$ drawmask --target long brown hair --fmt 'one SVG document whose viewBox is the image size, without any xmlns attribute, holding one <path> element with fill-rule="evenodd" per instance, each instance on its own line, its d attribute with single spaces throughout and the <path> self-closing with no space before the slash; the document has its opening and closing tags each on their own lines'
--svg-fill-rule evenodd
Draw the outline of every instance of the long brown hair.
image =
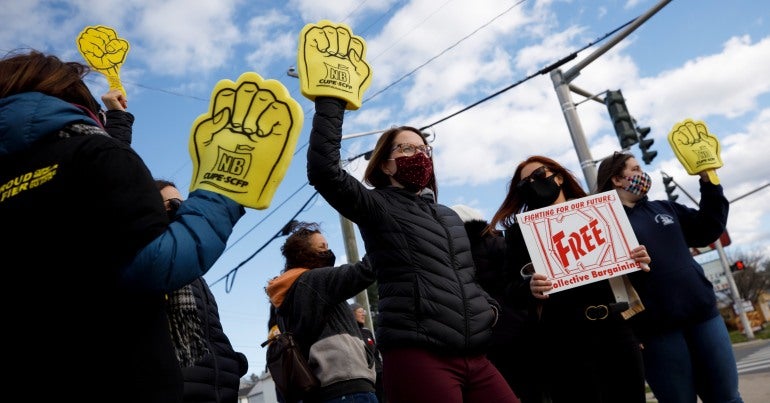
<svg viewBox="0 0 770 403">
<path fill-rule="evenodd" d="M 563 182 L 561 187 L 566 199 L 571 199 L 583 197 L 587 195 L 572 172 L 567 169 L 552 159 L 544 156 L 534 155 L 519 163 L 511 180 L 508 185 L 508 192 L 503 202 L 491 219 L 489 224 L 485 229 L 485 233 L 496 231 L 497 224 L 501 224 L 505 228 L 509 228 L 515 224 L 514 215 L 520 212 L 525 203 L 524 198 L 520 191 L 518 185 L 521 180 L 521 172 L 524 166 L 531 163 L 537 162 L 543 165 L 554 174 L 558 175 L 562 178 Z"/>
<path fill-rule="evenodd" d="M 391 182 L 389 177 L 382 169 L 383 164 L 389 159 L 393 148 L 393 142 L 398 133 L 405 131 L 410 131 L 420 135 L 423 141 L 423 144 L 427 144 L 426 136 L 417 129 L 410 126 L 401 126 L 391 128 L 386 131 L 379 137 L 365 171 L 363 178 L 364 182 L 376 188 L 381 188 L 390 186 Z M 432 190 L 437 200 L 438 197 L 435 172 L 435 169 L 426 187 Z"/>
<path fill-rule="evenodd" d="M 626 152 L 615 152 L 611 157 L 607 157 L 600 163 L 597 174 L 597 186 L 596 193 L 607 191 L 614 189 L 612 178 L 616 176 L 621 176 L 625 168 L 627 160 L 635 157 L 631 154 Z"/>
<path fill-rule="evenodd" d="M 27 92 L 38 92 L 61 99 L 67 102 L 83 106 L 97 115 L 100 109 L 99 103 L 95 99 L 82 79 L 91 71 L 88 66 L 77 62 L 64 62 L 54 55 L 47 55 L 35 50 L 17 50 L 0 59 L 0 98 Z"/>
</svg>

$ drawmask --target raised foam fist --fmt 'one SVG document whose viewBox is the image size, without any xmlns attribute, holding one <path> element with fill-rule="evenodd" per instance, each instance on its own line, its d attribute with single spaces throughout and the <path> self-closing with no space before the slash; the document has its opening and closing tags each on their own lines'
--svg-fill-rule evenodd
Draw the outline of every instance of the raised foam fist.
<svg viewBox="0 0 770 403">
<path fill-rule="evenodd" d="M 269 207 L 271 201 L 290 164 L 303 123 L 303 112 L 298 103 L 290 97 L 288 90 L 278 80 L 265 80 L 253 71 L 241 75 L 236 83 L 230 80 L 220 80 L 212 92 L 209 112 L 198 117 L 192 125 L 189 149 L 193 165 L 193 174 L 190 191 L 200 188 L 222 194 L 247 207 L 262 209 Z"/>
<path fill-rule="evenodd" d="M 370 67 L 365 60 L 366 44 L 362 37 L 354 36 L 348 25 L 334 23 L 327 20 L 322 20 L 315 24 L 307 24 L 300 32 L 298 56 L 298 67 L 301 91 L 304 96 L 311 100 L 318 96 L 326 96 L 335 97 L 347 101 L 346 109 L 353 110 L 360 108 L 364 92 L 370 86 L 372 73 Z"/>
<path fill-rule="evenodd" d="M 130 47 L 128 41 L 118 37 L 114 29 L 104 26 L 88 26 L 80 34 L 77 40 L 77 45 L 81 54 L 92 68 L 105 75 L 108 81 L 110 89 L 116 89 L 127 95 L 120 80 L 119 73 Z"/>
<path fill-rule="evenodd" d="M 668 136 L 668 140 L 675 154 L 690 175 L 706 172 L 712 184 L 719 184 L 719 180 L 716 174 L 715 169 L 723 166 L 720 153 L 720 144 L 718 139 L 708 131 L 708 129 L 704 122 L 687 119 L 674 125 Z"/>
</svg>

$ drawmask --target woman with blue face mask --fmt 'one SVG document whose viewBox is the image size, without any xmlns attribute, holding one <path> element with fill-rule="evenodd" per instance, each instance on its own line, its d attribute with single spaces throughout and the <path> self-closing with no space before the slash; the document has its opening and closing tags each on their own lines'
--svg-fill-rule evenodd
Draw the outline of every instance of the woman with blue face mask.
<svg viewBox="0 0 770 403">
<path fill-rule="evenodd" d="M 739 391 L 736 363 L 727 329 L 717 309 L 715 293 L 701 266 L 693 259 L 689 248 L 708 245 L 718 239 L 725 229 L 729 206 L 721 185 L 711 183 L 705 172 L 699 174 L 701 198 L 698 210 L 668 200 L 651 200 L 646 196 L 651 184 L 650 176 L 643 171 L 633 155 L 626 153 L 616 153 L 600 163 L 597 178 L 597 192 L 616 190 L 639 242 L 646 246 L 652 260 L 650 271 L 628 274 L 646 309 L 629 320 L 642 342 L 646 379 L 657 399 L 663 402 L 695 402 L 698 395 L 703 402 L 742 402 Z"/>
</svg>

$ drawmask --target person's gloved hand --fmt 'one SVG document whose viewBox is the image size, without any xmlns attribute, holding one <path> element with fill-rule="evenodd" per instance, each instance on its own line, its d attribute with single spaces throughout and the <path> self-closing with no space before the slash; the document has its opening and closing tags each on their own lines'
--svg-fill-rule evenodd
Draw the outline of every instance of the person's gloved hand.
<svg viewBox="0 0 770 403">
<path fill-rule="evenodd" d="M 292 159 L 303 122 L 303 113 L 301 107 L 290 95 L 287 89 L 278 80 L 265 80 L 253 71 L 241 75 L 236 83 L 229 80 L 220 80 L 212 92 L 209 112 L 198 117 L 192 125 L 189 150 L 193 164 L 193 174 L 190 190 L 203 189 L 224 195 L 246 207 L 264 209 L 268 207 L 277 188 L 284 176 Z"/>
<path fill-rule="evenodd" d="M 675 154 L 690 175 L 706 172 L 711 183 L 719 185 L 719 181 L 715 169 L 723 166 L 720 153 L 720 144 L 718 139 L 709 132 L 704 122 L 687 119 L 674 125 L 668 136 L 668 140 Z"/>
<path fill-rule="evenodd" d="M 105 75 L 108 81 L 110 89 L 120 90 L 125 97 L 126 92 L 122 85 L 119 75 L 121 67 L 125 59 L 130 47 L 128 41 L 118 37 L 114 29 L 104 26 L 88 26 L 80 34 L 77 40 L 77 45 L 80 52 L 84 58 L 92 68 Z"/>
<path fill-rule="evenodd" d="M 300 33 L 298 55 L 298 68 L 302 94 L 312 101 L 318 96 L 325 96 L 334 97 L 347 101 L 346 109 L 355 110 L 361 107 L 363 94 L 370 85 L 372 75 L 371 68 L 365 60 L 366 44 L 363 38 L 353 35 L 348 25 L 334 23 L 327 20 L 322 20 L 315 24 L 307 24 Z"/>
</svg>

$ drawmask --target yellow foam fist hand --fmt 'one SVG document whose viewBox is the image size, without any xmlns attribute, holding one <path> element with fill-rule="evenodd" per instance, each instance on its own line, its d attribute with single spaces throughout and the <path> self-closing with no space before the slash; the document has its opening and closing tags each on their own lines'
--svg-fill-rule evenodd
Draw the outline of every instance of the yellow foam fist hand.
<svg viewBox="0 0 770 403">
<path fill-rule="evenodd" d="M 127 95 L 121 83 L 119 75 L 120 69 L 125 59 L 130 47 L 128 41 L 118 37 L 114 29 L 104 26 L 88 26 L 80 34 L 77 40 L 77 45 L 81 54 L 92 68 L 105 75 L 108 81 L 110 89 L 118 89 L 125 95 Z"/>
<path fill-rule="evenodd" d="M 704 122 L 685 119 L 684 121 L 676 123 L 668 135 L 668 141 L 680 162 L 691 175 L 706 171 L 712 184 L 719 184 L 719 180 L 716 174 L 715 169 L 723 166 L 720 153 L 720 144 L 717 138 L 709 132 L 707 127 Z"/>
<path fill-rule="evenodd" d="M 189 190 L 203 189 L 222 194 L 247 207 L 262 209 L 269 207 L 271 200 L 290 165 L 303 122 L 303 113 L 299 104 L 291 98 L 287 89 L 278 80 L 265 80 L 253 71 L 241 75 L 236 83 L 229 80 L 220 80 L 212 92 L 209 112 L 198 117 L 193 123 L 189 145 L 189 150 L 193 164 L 193 176 Z"/>
<path fill-rule="evenodd" d="M 300 32 L 298 56 L 298 67 L 301 91 L 304 96 L 311 100 L 318 96 L 326 96 L 335 97 L 347 101 L 346 109 L 355 110 L 361 107 L 363 94 L 370 85 L 372 75 L 371 68 L 365 60 L 366 44 L 363 38 L 353 35 L 349 27 L 344 24 L 337 24 L 327 20 L 322 20 L 315 24 L 307 24 Z"/>
</svg>

